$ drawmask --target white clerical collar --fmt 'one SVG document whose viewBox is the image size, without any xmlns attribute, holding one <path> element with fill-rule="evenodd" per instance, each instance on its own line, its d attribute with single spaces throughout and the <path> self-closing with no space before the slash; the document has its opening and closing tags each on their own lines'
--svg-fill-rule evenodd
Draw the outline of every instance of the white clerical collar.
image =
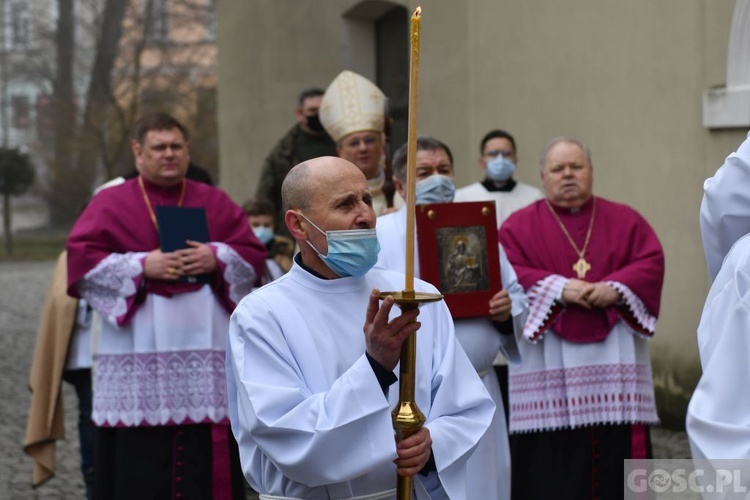
<svg viewBox="0 0 750 500">
<path fill-rule="evenodd" d="M 332 279 L 322 278 L 316 276 L 308 271 L 295 261 L 294 264 L 286 276 L 303 286 L 321 292 L 336 294 L 350 293 L 354 291 L 362 289 L 366 284 L 366 276 L 356 277 L 340 277 Z"/>
</svg>

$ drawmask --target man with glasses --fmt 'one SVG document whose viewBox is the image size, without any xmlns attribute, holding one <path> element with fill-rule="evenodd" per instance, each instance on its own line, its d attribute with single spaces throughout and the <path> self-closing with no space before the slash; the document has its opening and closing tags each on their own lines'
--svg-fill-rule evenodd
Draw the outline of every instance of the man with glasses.
<svg viewBox="0 0 750 500">
<path fill-rule="evenodd" d="M 497 227 L 501 225 L 503 221 L 515 211 L 525 207 L 535 201 L 543 198 L 542 192 L 536 188 L 513 179 L 517 162 L 516 144 L 512 135 L 503 130 L 496 129 L 486 133 L 481 142 L 479 164 L 486 171 L 484 180 L 456 190 L 455 198 L 456 202 L 494 200 L 496 204 Z"/>
<path fill-rule="evenodd" d="M 513 177 L 517 160 L 516 143 L 512 135 L 503 130 L 495 129 L 487 133 L 483 138 L 480 144 L 480 153 L 479 164 L 486 171 L 484 180 L 456 190 L 454 201 L 459 202 L 495 200 L 497 223 L 498 227 L 514 212 L 544 197 L 541 191 L 529 185 L 515 181 Z M 495 361 L 495 367 L 500 385 L 507 419 L 508 415 L 508 364 L 504 356 L 500 353 Z"/>
<path fill-rule="evenodd" d="M 350 71 L 342 71 L 331 83 L 325 92 L 322 100 L 319 114 L 322 125 L 335 142 L 338 156 L 356 165 L 365 175 L 373 200 L 373 205 L 376 215 L 382 215 L 387 206 L 385 195 L 383 189 L 385 183 L 384 160 L 385 95 L 376 85 L 360 75 Z M 403 203 L 402 197 L 395 193 L 394 198 L 394 209 L 399 208 Z"/>
</svg>

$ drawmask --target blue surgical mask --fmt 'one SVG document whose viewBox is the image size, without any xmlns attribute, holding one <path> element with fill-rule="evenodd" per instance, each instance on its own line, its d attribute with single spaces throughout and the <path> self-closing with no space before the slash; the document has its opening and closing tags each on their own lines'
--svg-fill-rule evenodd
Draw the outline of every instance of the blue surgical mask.
<svg viewBox="0 0 750 500">
<path fill-rule="evenodd" d="M 265 245 L 272 241 L 274 237 L 274 233 L 270 227 L 262 226 L 253 227 L 253 231 L 256 237 Z"/>
<path fill-rule="evenodd" d="M 417 205 L 435 203 L 448 203 L 453 201 L 455 193 L 455 185 L 453 181 L 450 177 L 440 174 L 434 174 L 416 183 L 415 191 L 415 201 Z"/>
<path fill-rule="evenodd" d="M 353 276 L 357 277 L 365 275 L 377 262 L 380 246 L 375 229 L 361 229 L 345 230 L 323 231 L 316 225 L 300 212 L 295 212 L 311 224 L 316 229 L 326 236 L 328 251 L 326 255 L 322 255 L 318 249 L 307 239 L 308 246 L 315 250 L 326 265 L 339 276 L 344 277 Z"/>
<path fill-rule="evenodd" d="M 514 161 L 499 154 L 494 158 L 487 159 L 487 177 L 492 180 L 497 181 L 507 181 L 513 176 L 516 167 Z"/>
</svg>

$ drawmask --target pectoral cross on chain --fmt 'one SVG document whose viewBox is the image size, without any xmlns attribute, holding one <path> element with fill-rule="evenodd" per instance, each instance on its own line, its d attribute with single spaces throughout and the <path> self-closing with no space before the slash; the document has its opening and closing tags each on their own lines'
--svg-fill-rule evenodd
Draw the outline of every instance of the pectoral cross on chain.
<svg viewBox="0 0 750 500">
<path fill-rule="evenodd" d="M 591 269 L 591 265 L 581 256 L 577 262 L 571 267 L 577 274 L 578 279 L 584 279 L 587 272 Z"/>
</svg>

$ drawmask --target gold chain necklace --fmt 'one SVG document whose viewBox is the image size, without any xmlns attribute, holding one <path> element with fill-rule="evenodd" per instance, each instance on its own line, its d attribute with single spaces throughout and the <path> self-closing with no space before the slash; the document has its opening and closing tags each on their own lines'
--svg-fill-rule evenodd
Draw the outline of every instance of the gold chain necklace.
<svg viewBox="0 0 750 500">
<path fill-rule="evenodd" d="M 158 232 L 158 223 L 153 209 L 144 186 L 143 180 L 141 176 L 138 176 L 138 183 L 151 219 Z M 183 203 L 186 187 L 186 182 L 183 177 L 181 187 L 181 191 L 177 206 L 180 207 Z"/>
<path fill-rule="evenodd" d="M 583 248 L 579 250 L 579 249 L 561 220 L 556 213 L 550 203 L 549 200 L 545 199 L 548 208 L 562 230 L 568 241 L 577 253 L 579 257 L 578 261 L 571 267 L 577 274 L 578 279 L 584 279 L 587 272 L 591 269 L 591 265 L 584 258 L 585 253 L 589 244 L 595 218 L 596 208 L 596 200 L 594 197 L 592 212 Z"/>
</svg>

